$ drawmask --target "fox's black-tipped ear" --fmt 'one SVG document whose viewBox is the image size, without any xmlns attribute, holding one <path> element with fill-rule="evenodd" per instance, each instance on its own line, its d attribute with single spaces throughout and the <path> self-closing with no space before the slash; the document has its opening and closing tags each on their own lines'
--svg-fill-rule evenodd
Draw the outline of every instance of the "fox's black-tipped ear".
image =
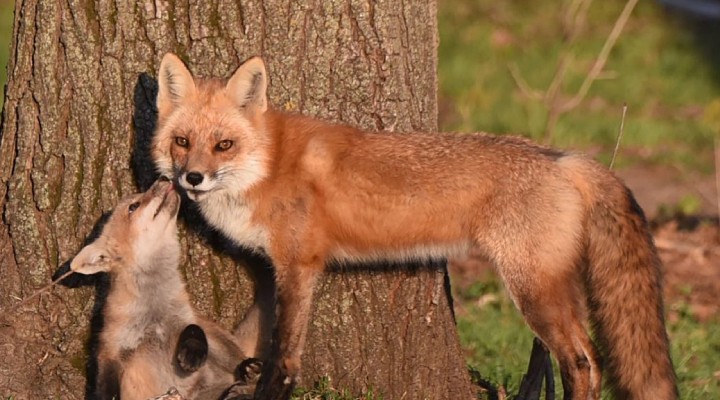
<svg viewBox="0 0 720 400">
<path fill-rule="evenodd" d="M 267 76 L 264 61 L 259 57 L 253 57 L 241 65 L 229 80 L 225 88 L 227 96 L 240 108 L 252 113 L 264 113 L 267 109 Z"/>
<path fill-rule="evenodd" d="M 84 247 L 71 261 L 70 268 L 74 272 L 86 275 L 91 275 L 96 273 L 109 271 L 111 258 L 105 248 L 100 242 L 100 240 L 96 240 L 96 241 Z"/>
<path fill-rule="evenodd" d="M 157 103 L 159 118 L 168 115 L 176 107 L 186 99 L 193 97 L 196 93 L 195 83 L 191 74 L 183 62 L 175 55 L 171 53 L 167 53 L 163 58 L 158 73 L 158 90 Z"/>
</svg>

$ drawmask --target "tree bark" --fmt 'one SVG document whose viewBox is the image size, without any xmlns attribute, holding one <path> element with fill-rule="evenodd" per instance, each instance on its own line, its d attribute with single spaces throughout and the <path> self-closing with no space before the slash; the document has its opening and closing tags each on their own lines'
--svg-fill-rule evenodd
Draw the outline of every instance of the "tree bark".
<svg viewBox="0 0 720 400">
<path fill-rule="evenodd" d="M 437 30 L 434 1 L 355 0 L 293 1 L 166 1 L 17 0 L 0 143 L 0 208 L 4 217 L 0 229 L 0 308 L 0 395 L 14 395 L 20 398 L 81 398 L 89 364 L 90 317 L 97 308 L 93 290 L 57 287 L 18 309 L 18 302 L 46 284 L 59 266 L 73 257 L 103 211 L 110 210 L 122 196 L 147 187 L 155 175 L 145 150 L 155 121 L 155 72 L 163 55 L 170 50 L 181 56 L 197 76 L 229 76 L 244 59 L 261 54 L 268 65 L 271 101 L 275 106 L 375 130 L 436 131 L 436 74 Z M 319 286 L 304 359 L 303 384 L 309 385 L 321 376 L 329 376 L 333 386 L 359 394 L 370 388 L 388 398 L 470 398 L 472 393 L 456 334 L 444 265 L 396 268 L 371 273 L 369 269 L 329 273 Z M 237 268 L 235 251 L 222 252 L 207 245 L 206 235 L 187 228 L 180 236 L 186 250 L 182 268 L 197 309 L 228 327 L 238 322 L 252 301 L 253 287 L 245 268 Z"/>
</svg>

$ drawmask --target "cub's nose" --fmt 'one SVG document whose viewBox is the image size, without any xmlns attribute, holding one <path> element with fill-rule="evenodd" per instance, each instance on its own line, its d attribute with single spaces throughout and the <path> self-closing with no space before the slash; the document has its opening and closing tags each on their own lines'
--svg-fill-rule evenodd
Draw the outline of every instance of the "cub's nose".
<svg viewBox="0 0 720 400">
<path fill-rule="evenodd" d="M 188 173 L 187 173 L 185 178 L 187 182 L 193 186 L 196 186 L 203 182 L 203 175 L 197 172 L 190 172 Z"/>
</svg>

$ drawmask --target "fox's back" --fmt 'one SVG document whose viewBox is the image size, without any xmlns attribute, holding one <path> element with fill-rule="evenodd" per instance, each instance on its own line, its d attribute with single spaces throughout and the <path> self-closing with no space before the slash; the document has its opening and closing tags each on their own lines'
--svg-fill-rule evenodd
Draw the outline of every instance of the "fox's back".
<svg viewBox="0 0 720 400">
<path fill-rule="evenodd" d="M 577 193 L 557 162 L 565 153 L 538 146 L 523 138 L 483 135 L 425 134 L 369 133 L 345 126 L 339 126 L 294 115 L 279 134 L 285 136 L 276 141 L 281 144 L 277 152 L 268 190 L 286 193 L 301 200 L 311 219 L 323 227 L 328 240 L 338 243 L 342 250 L 335 250 L 339 258 L 381 249 L 380 259 L 388 248 L 408 253 L 439 254 L 463 252 L 477 233 L 495 224 L 499 218 L 511 219 L 515 217 L 548 225 L 562 202 L 577 202 Z M 509 225 L 522 225 L 522 220 Z M 527 217 L 528 213 L 542 217 Z"/>
</svg>

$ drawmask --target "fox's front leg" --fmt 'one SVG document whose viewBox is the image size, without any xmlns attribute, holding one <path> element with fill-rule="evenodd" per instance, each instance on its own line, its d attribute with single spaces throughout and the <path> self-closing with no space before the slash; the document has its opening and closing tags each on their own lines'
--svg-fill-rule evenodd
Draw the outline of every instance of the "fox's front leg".
<svg viewBox="0 0 720 400">
<path fill-rule="evenodd" d="M 312 308 L 313 289 L 318 276 L 323 266 L 310 263 L 304 263 L 291 266 L 276 265 L 277 295 L 277 320 L 273 339 L 271 359 L 265 365 L 254 397 L 259 400 L 284 400 L 289 399 L 301 369 L 301 358 L 306 337 L 308 321 Z"/>
<path fill-rule="evenodd" d="M 98 367 L 95 391 L 95 398 L 99 400 L 110 400 L 120 398 L 120 365 L 115 359 L 111 359 L 105 354 L 98 354 Z"/>
</svg>

